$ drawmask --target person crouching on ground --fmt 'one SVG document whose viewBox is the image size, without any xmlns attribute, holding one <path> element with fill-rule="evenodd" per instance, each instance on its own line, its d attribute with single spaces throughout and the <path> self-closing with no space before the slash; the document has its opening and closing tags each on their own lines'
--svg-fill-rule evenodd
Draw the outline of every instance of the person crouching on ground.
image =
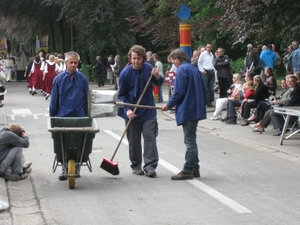
<svg viewBox="0 0 300 225">
<path fill-rule="evenodd" d="M 195 177 L 200 177 L 200 168 L 198 155 L 197 138 L 196 134 L 197 130 L 198 121 L 206 118 L 206 101 L 208 93 L 208 90 L 204 82 L 200 71 L 188 62 L 189 58 L 183 50 L 178 48 L 171 52 L 169 56 L 172 60 L 172 62 L 177 67 L 177 71 L 175 85 L 175 89 L 171 99 L 162 108 L 163 112 L 176 106 L 176 110 L 175 113 L 177 125 L 182 125 L 184 136 L 184 142 L 186 146 L 185 163 L 181 172 L 171 177 L 172 180 L 181 180 L 192 179 Z"/>
<path fill-rule="evenodd" d="M 22 148 L 28 148 L 29 144 L 29 139 L 26 134 L 24 130 L 17 124 L 12 124 L 8 127 L 5 127 L 0 130 L 0 176 L 7 180 L 14 181 L 25 179 L 28 177 L 28 173 L 31 172 L 31 167 L 32 162 L 27 162 L 23 163 L 22 156 Z"/>
</svg>

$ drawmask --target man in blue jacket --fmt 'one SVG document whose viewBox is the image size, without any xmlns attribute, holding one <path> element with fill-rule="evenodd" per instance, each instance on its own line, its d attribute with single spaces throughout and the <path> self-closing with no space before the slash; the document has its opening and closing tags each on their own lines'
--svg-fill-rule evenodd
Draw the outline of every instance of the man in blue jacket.
<svg viewBox="0 0 300 225">
<path fill-rule="evenodd" d="M 260 55 L 260 59 L 264 61 L 265 64 L 262 71 L 262 78 L 264 83 L 265 81 L 266 75 L 264 74 L 264 70 L 266 67 L 270 67 L 273 71 L 274 67 L 274 66 L 277 61 L 276 53 L 272 50 L 272 46 L 270 43 L 268 46 L 267 44 L 267 49 L 263 50 Z"/>
<path fill-rule="evenodd" d="M 71 51 L 66 54 L 65 64 L 66 66 L 66 70 L 57 75 L 54 80 L 51 93 L 51 97 L 49 111 L 51 117 L 87 117 L 88 113 L 88 98 L 89 86 L 87 78 L 84 74 L 77 70 L 80 59 L 80 57 L 78 53 Z M 63 170 L 59 177 L 59 180 L 67 180 L 67 178 L 64 174 Z"/>
<path fill-rule="evenodd" d="M 125 107 L 119 109 L 118 115 L 124 118 L 126 125 L 130 119 L 131 121 L 127 131 L 127 137 L 129 144 L 129 155 L 131 162 L 132 173 L 136 175 L 144 175 L 146 172 L 146 176 L 154 178 L 157 175 L 155 170 L 158 164 L 159 159 L 156 141 L 156 137 L 158 133 L 157 116 L 156 110 L 150 109 L 138 109 L 135 114 L 133 107 Z M 123 69 L 120 75 L 119 82 L 118 97 L 122 102 L 136 104 L 144 90 L 146 91 L 140 103 L 142 105 L 156 106 L 155 105 L 153 94 L 153 85 L 160 86 L 164 83 L 163 74 L 159 74 L 158 70 L 146 61 L 146 51 L 141 45 L 135 45 L 129 50 L 128 57 L 131 63 L 131 64 Z M 144 155 L 142 152 L 141 135 L 143 135 L 144 143 Z M 152 74 L 153 76 L 150 84 L 146 89 L 145 88 L 147 82 Z M 142 154 L 144 159 L 143 171 L 141 167 L 142 161 Z"/>
<path fill-rule="evenodd" d="M 176 80 L 175 82 L 174 93 L 168 103 L 162 107 L 163 112 L 176 106 L 176 111 L 175 111 L 177 126 L 182 125 L 184 134 L 184 142 L 186 146 L 185 163 L 181 172 L 171 177 L 172 180 L 181 180 L 192 179 L 195 177 L 200 177 L 200 167 L 199 163 L 197 141 L 196 143 L 197 135 L 196 136 L 198 121 L 206 118 L 206 100 L 208 93 L 207 87 L 204 83 L 201 73 L 198 69 L 189 63 L 189 59 L 187 55 L 183 50 L 178 48 L 171 52 L 169 56 L 172 59 L 172 63 L 177 67 Z"/>
</svg>

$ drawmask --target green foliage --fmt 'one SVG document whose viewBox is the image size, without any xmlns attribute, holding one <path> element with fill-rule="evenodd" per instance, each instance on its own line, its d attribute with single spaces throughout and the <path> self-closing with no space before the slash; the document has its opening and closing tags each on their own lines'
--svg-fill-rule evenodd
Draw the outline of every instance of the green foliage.
<svg viewBox="0 0 300 225">
<path fill-rule="evenodd" d="M 245 58 L 243 57 L 241 58 L 240 58 L 234 61 L 231 61 L 230 64 L 232 71 L 234 71 L 234 73 L 241 73 L 239 74 L 243 75 L 241 74 L 244 67 L 244 60 Z"/>
<path fill-rule="evenodd" d="M 84 64 L 81 65 L 81 70 L 84 75 L 86 76 L 89 81 L 95 81 L 96 77 L 95 79 L 95 75 L 94 70 L 92 65 Z"/>
</svg>

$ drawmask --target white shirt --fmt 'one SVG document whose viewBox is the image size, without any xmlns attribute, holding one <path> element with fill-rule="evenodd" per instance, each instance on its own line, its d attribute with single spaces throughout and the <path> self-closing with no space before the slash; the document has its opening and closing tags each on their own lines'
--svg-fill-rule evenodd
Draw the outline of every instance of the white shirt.
<svg viewBox="0 0 300 225">
<path fill-rule="evenodd" d="M 201 54 L 198 60 L 198 70 L 199 68 L 200 72 L 204 72 L 204 70 L 214 70 L 214 66 L 213 63 L 214 57 L 212 53 L 208 53 L 207 50 L 202 53 Z"/>
<path fill-rule="evenodd" d="M 156 67 L 160 75 L 164 77 L 163 66 L 163 65 L 160 61 L 156 61 L 155 64 Z"/>
</svg>

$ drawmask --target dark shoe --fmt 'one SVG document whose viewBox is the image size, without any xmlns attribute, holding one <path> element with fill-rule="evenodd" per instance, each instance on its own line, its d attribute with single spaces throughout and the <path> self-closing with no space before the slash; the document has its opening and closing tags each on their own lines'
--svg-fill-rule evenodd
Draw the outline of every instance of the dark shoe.
<svg viewBox="0 0 300 225">
<path fill-rule="evenodd" d="M 45 98 L 46 101 L 48 99 L 50 95 L 48 93 Z"/>
<path fill-rule="evenodd" d="M 0 104 L 0 107 L 3 107 L 3 104 Z"/>
<path fill-rule="evenodd" d="M 67 176 L 64 175 L 64 173 L 62 173 L 60 174 L 58 179 L 61 181 L 67 180 Z"/>
<path fill-rule="evenodd" d="M 155 171 L 156 170 L 149 170 L 146 172 L 146 176 L 153 178 L 155 178 L 157 175 Z"/>
<path fill-rule="evenodd" d="M 20 176 L 17 174 L 4 173 L 2 176 L 5 180 L 12 181 L 19 181 L 20 180 Z"/>
<path fill-rule="evenodd" d="M 38 93 L 35 91 L 34 91 L 30 94 L 33 96 Z"/>
<path fill-rule="evenodd" d="M 32 168 L 28 168 L 24 170 L 23 168 L 23 174 L 29 174 L 32 170 Z"/>
<path fill-rule="evenodd" d="M 32 91 L 29 91 L 29 94 L 32 94 Z"/>
<path fill-rule="evenodd" d="M 194 174 L 192 173 L 187 173 L 182 171 L 176 175 L 171 176 L 171 179 L 174 180 L 185 180 L 192 179 L 194 178 Z"/>
<path fill-rule="evenodd" d="M 224 122 L 227 124 L 237 124 L 236 119 L 235 118 L 231 118 L 227 120 Z"/>
<path fill-rule="evenodd" d="M 144 175 L 144 171 L 141 169 L 135 169 L 137 170 L 133 170 L 132 173 L 136 175 Z"/>
<path fill-rule="evenodd" d="M 272 136 L 280 136 L 282 133 L 282 131 L 280 130 L 276 130 L 273 134 Z"/>
<path fill-rule="evenodd" d="M 206 107 L 216 107 L 211 103 L 206 105 L 208 106 Z"/>
<path fill-rule="evenodd" d="M 193 174 L 194 178 L 196 178 L 200 177 L 200 171 L 198 170 L 194 170 Z"/>
<path fill-rule="evenodd" d="M 249 121 L 248 120 L 244 120 L 239 124 L 242 126 L 248 126 L 249 125 Z"/>
<path fill-rule="evenodd" d="M 222 117 L 221 121 L 224 122 L 230 119 L 230 117 L 227 117 L 227 116 L 223 118 Z"/>
<path fill-rule="evenodd" d="M 30 166 L 31 168 L 32 163 L 30 160 L 29 162 L 25 162 L 23 165 L 23 170 L 25 170 L 29 168 Z"/>
</svg>

